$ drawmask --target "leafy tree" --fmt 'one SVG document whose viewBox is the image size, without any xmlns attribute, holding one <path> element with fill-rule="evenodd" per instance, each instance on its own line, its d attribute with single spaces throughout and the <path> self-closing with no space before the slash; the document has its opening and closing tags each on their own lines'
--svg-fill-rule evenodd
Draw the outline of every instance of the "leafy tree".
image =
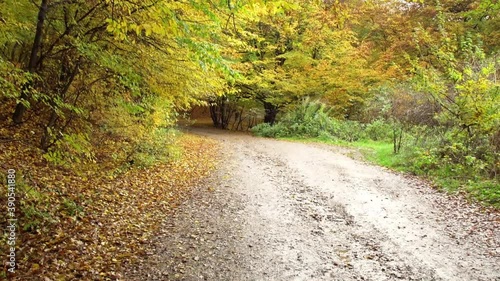
<svg viewBox="0 0 500 281">
<path fill-rule="evenodd" d="M 201 97 L 220 93 L 226 85 L 223 78 L 231 75 L 222 58 L 209 30 L 216 31 L 219 26 L 215 16 L 203 1 L 184 3 L 161 1 L 59 1 L 43 0 L 36 5 L 28 1 L 1 1 L 2 18 L 5 23 L 0 32 L 1 54 L 1 83 L 7 87 L 2 97 L 15 106 L 12 117 L 13 123 L 22 129 L 24 123 L 36 122 L 39 130 L 34 134 L 40 138 L 39 145 L 45 151 L 61 147 L 60 142 L 81 139 L 89 139 L 91 128 L 101 128 L 103 133 L 116 135 L 130 143 L 130 150 L 148 136 L 147 132 L 173 124 L 176 109 L 183 109 L 198 101 Z M 83 133 L 84 138 L 75 138 Z M 24 12 L 17 13 L 18 8 Z"/>
<path fill-rule="evenodd" d="M 241 96 L 252 97 L 262 104 L 266 112 L 264 122 L 273 123 L 278 112 L 283 108 L 299 102 L 305 96 L 321 98 L 336 109 L 333 113 L 340 117 L 348 116 L 358 104 L 363 102 L 368 88 L 380 79 L 375 71 L 371 70 L 364 54 L 365 50 L 357 48 L 357 40 L 348 25 L 350 18 L 350 6 L 338 3 L 324 3 L 295 1 L 255 2 L 248 3 L 242 7 L 241 18 L 236 26 L 241 28 L 234 33 L 241 40 L 239 56 L 235 56 L 237 63 L 233 66 L 242 74 L 235 84 Z"/>
</svg>

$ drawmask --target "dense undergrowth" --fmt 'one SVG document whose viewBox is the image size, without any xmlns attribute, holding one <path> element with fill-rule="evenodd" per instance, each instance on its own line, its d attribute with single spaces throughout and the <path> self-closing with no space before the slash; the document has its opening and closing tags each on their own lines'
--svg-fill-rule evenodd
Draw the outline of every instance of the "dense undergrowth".
<svg viewBox="0 0 500 281">
<path fill-rule="evenodd" d="M 434 126 L 405 126 L 389 120 L 378 119 L 369 123 L 362 123 L 357 121 L 341 120 L 330 117 L 329 109 L 323 104 L 306 100 L 299 106 L 285 114 L 275 125 L 261 124 L 253 128 L 253 132 L 259 136 L 279 138 L 306 139 L 360 148 L 369 160 L 381 165 L 432 179 L 438 186 L 452 192 L 464 192 L 471 198 L 478 200 L 482 203 L 500 208 L 500 195 L 499 152 L 495 146 L 495 134 L 469 137 L 464 130 L 456 127 Z"/>
<path fill-rule="evenodd" d="M 5 271 L 0 273 L 1 279 L 11 276 L 13 280 L 115 280 L 120 278 L 121 265 L 135 263 L 146 250 L 146 242 L 155 232 L 170 210 L 189 195 L 190 189 L 214 167 L 217 158 L 216 151 L 217 144 L 213 141 L 190 135 L 182 135 L 171 132 L 142 145 L 138 150 L 139 156 L 133 156 L 129 162 L 112 161 L 112 150 L 105 143 L 94 150 L 94 161 L 54 163 L 48 155 L 28 141 L 23 139 L 24 135 L 17 133 L 6 140 L 10 128 L 1 128 L 2 137 L 0 148 L 1 177 L 6 178 L 7 169 L 15 169 L 16 188 L 15 193 L 15 216 L 17 220 L 16 255 L 16 274 L 11 274 Z M 8 233 L 4 232 L 0 244 L 0 252 L 8 253 Z M 165 137 L 169 142 L 167 149 L 154 143 L 159 141 Z M 1 212 L 2 229 L 6 228 L 6 212 Z M 125 142 L 116 141 L 111 146 L 115 147 L 126 146 Z M 1 206 L 7 206 L 7 196 L 1 196 Z"/>
</svg>

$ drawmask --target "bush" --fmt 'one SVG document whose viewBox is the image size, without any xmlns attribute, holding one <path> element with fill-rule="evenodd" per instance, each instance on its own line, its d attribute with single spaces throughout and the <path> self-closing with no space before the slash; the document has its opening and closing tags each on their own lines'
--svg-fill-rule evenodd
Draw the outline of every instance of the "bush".
<svg viewBox="0 0 500 281">
<path fill-rule="evenodd" d="M 251 128 L 251 131 L 255 134 L 262 137 L 269 137 L 273 138 L 276 137 L 277 133 L 277 126 L 273 126 L 268 123 L 261 123 Z"/>
<path fill-rule="evenodd" d="M 133 153 L 129 156 L 128 161 L 132 161 L 136 165 L 140 167 L 148 167 L 157 163 L 166 162 L 169 160 L 174 159 L 179 157 L 181 152 L 178 149 L 176 145 L 176 137 L 177 131 L 169 128 L 157 128 L 151 132 L 151 134 L 138 143 Z"/>
<path fill-rule="evenodd" d="M 377 119 L 371 123 L 367 124 L 365 130 L 366 137 L 372 140 L 377 141 L 390 141 L 393 133 L 393 126 L 382 119 Z"/>
<path fill-rule="evenodd" d="M 93 161 L 95 157 L 92 148 L 88 135 L 84 133 L 78 133 L 76 134 L 64 134 L 59 140 L 55 141 L 54 146 L 49 149 L 43 156 L 47 161 L 55 165 L 70 168 L 72 163 L 79 163 Z"/>
<path fill-rule="evenodd" d="M 467 180 L 479 181 L 483 179 L 489 179 L 498 180 L 498 174 L 496 173 L 497 165 L 495 160 L 498 156 L 490 146 L 488 138 L 484 136 L 475 136 L 471 139 L 465 131 L 454 127 L 450 128 L 440 127 L 413 127 L 407 134 L 407 145 L 402 152 L 407 160 L 404 166 L 410 170 L 417 174 L 422 174 L 464 181 Z"/>
<path fill-rule="evenodd" d="M 333 118 L 332 123 L 333 127 L 330 133 L 334 139 L 336 139 L 351 142 L 357 141 L 365 138 L 366 136 L 364 130 L 364 126 L 360 123 L 356 121 L 350 121 L 348 120 L 344 121 L 340 121 Z"/>
<path fill-rule="evenodd" d="M 340 121 L 330 117 L 330 110 L 322 103 L 305 99 L 300 105 L 286 113 L 281 120 L 273 125 L 263 123 L 252 128 L 252 132 L 259 136 L 268 137 L 299 137 L 312 138 L 328 136 L 330 138 L 352 142 L 360 139 L 364 137 L 363 127 L 359 122 L 351 121 Z"/>
</svg>

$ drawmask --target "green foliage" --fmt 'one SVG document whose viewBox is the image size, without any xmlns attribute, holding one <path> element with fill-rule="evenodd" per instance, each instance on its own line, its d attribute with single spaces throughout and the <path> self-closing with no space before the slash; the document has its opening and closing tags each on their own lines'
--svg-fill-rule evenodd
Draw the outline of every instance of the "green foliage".
<svg viewBox="0 0 500 281">
<path fill-rule="evenodd" d="M 439 173 L 448 177 L 465 179 L 474 178 L 498 178 L 499 171 L 498 164 L 500 153 L 497 138 L 500 131 L 500 85 L 495 77 L 499 71 L 499 62 L 497 57 L 488 58 L 484 52 L 479 38 L 466 34 L 459 38 L 448 37 L 447 33 L 442 33 L 433 40 L 437 40 L 431 46 L 435 54 L 429 62 L 424 62 L 420 59 L 413 59 L 412 64 L 415 75 L 412 80 L 412 84 L 415 89 L 431 96 L 442 109 L 436 114 L 436 119 L 445 130 L 434 142 L 431 147 L 424 146 L 437 159 L 426 159 L 433 163 L 428 167 L 441 167 L 435 171 L 427 171 L 434 174 Z M 422 30 L 421 36 L 427 38 L 431 36 Z"/>
<path fill-rule="evenodd" d="M 226 79 L 230 80 L 234 74 L 222 56 L 218 43 L 223 35 L 215 36 L 221 28 L 218 21 L 218 8 L 201 1 L 191 1 L 184 3 L 140 1 L 66 1 L 50 3 L 47 9 L 27 1 L 1 1 L 0 9 L 0 86 L 3 90 L 0 95 L 5 116 L 14 112 L 11 119 L 17 125 L 16 130 L 31 132 L 29 141 L 36 144 L 45 151 L 44 158 L 51 163 L 68 168 L 72 165 L 88 163 L 96 160 L 95 147 L 106 143 L 112 146 L 110 154 L 117 155 L 115 159 L 119 162 L 136 153 L 141 160 L 153 155 L 160 160 L 163 147 L 153 149 L 154 145 L 164 146 L 161 142 L 151 140 L 158 139 L 156 132 L 175 124 L 176 110 L 184 110 L 208 96 L 220 95 L 226 87 Z M 116 143 L 123 143 L 122 147 L 116 147 Z"/>
<path fill-rule="evenodd" d="M 83 212 L 84 210 L 82 206 L 80 206 L 74 201 L 71 199 L 67 198 L 63 200 L 62 204 L 62 208 L 69 216 L 74 217 L 83 216 L 84 213 Z"/>
<path fill-rule="evenodd" d="M 47 225 L 56 222 L 53 216 L 48 209 L 50 208 L 47 203 L 49 199 L 46 193 L 40 192 L 38 188 L 30 185 L 26 179 L 30 177 L 30 174 L 23 175 L 17 174 L 16 179 L 16 189 L 18 197 L 24 199 L 18 201 L 19 205 L 18 205 L 20 212 L 20 220 L 19 225 L 21 225 L 24 231 L 33 233 L 40 232 L 42 228 L 47 227 Z"/>
<path fill-rule="evenodd" d="M 37 11 L 33 8 L 33 4 L 29 1 L 7 0 L 0 2 L 0 21 L 2 24 L 0 30 L 0 46 L 11 45 L 23 46 L 28 40 L 32 40 L 33 36 L 33 30 L 36 24 Z M 15 54 L 19 55 L 20 50 L 16 50 Z"/>
<path fill-rule="evenodd" d="M 79 163 L 84 163 L 90 161 L 95 161 L 95 156 L 92 150 L 92 146 L 87 135 L 82 133 L 75 134 L 65 134 L 61 137 L 56 136 L 52 136 L 57 139 L 54 146 L 50 150 L 46 152 L 43 156 L 47 161 L 55 165 L 66 167 L 71 167 L 72 164 Z"/>
<path fill-rule="evenodd" d="M 466 189 L 472 196 L 480 201 L 493 206 L 500 207 L 500 184 L 495 180 L 483 180 L 481 181 L 468 181 Z"/>
<path fill-rule="evenodd" d="M 389 141 L 391 140 L 391 136 L 393 133 L 393 126 L 387 122 L 382 119 L 378 119 L 366 125 L 364 132 L 365 132 L 367 138 L 376 141 Z"/>
<path fill-rule="evenodd" d="M 15 66 L 15 65 L 10 62 L 4 60 L 0 56 L 0 86 L 2 90 L 0 94 L 0 98 L 9 100 L 10 99 L 16 99 L 20 90 L 20 86 L 28 81 L 29 75 Z"/>
<path fill-rule="evenodd" d="M 127 159 L 140 167 L 149 167 L 156 164 L 180 158 L 181 152 L 176 145 L 176 135 L 180 134 L 176 130 L 163 128 L 159 128 L 148 134 L 148 136 L 138 143 L 133 152 Z"/>
<path fill-rule="evenodd" d="M 26 221 L 23 225 L 23 230 L 28 232 L 32 232 L 32 233 L 36 232 L 43 226 L 48 222 L 51 221 L 51 216 L 48 212 L 37 209 L 35 205 L 30 204 L 21 207 L 21 211 Z"/>
<path fill-rule="evenodd" d="M 322 103 L 305 99 L 301 104 L 290 110 L 274 125 L 264 124 L 260 124 L 251 129 L 257 135 L 268 137 L 302 137 L 306 138 L 323 137 L 328 137 L 351 142 L 360 139 L 363 135 L 362 126 L 359 122 L 353 121 L 346 121 L 342 122 L 330 116 L 330 110 Z"/>
<path fill-rule="evenodd" d="M 282 126 L 279 122 L 273 125 L 272 125 L 268 123 L 261 123 L 253 127 L 251 130 L 253 133 L 259 136 L 266 137 L 272 137 L 270 138 L 279 137 L 283 137 L 288 134 L 286 132 L 286 127 Z"/>
<path fill-rule="evenodd" d="M 436 128 L 421 129 L 413 134 L 419 133 L 421 136 L 416 136 L 413 144 L 417 149 L 413 151 L 410 159 L 415 159 L 413 167 L 421 173 L 432 175 L 440 174 L 443 176 L 460 178 L 465 179 L 472 179 L 495 178 L 498 169 L 495 158 L 498 157 L 490 146 L 489 141 L 487 137 L 480 137 L 476 139 L 474 144 L 471 144 L 467 132 L 456 128 L 440 132 Z"/>
</svg>

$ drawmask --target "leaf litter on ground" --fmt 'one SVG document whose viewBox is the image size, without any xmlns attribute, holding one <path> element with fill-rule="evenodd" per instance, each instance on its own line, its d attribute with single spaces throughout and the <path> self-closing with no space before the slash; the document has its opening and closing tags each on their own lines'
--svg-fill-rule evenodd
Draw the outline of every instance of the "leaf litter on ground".
<svg viewBox="0 0 500 281">
<path fill-rule="evenodd" d="M 171 211 L 190 195 L 190 189 L 199 181 L 208 175 L 217 163 L 217 141 L 190 135 L 184 135 L 179 138 L 178 144 L 183 151 L 182 157 L 147 168 L 133 168 L 114 176 L 110 172 L 110 167 L 102 165 L 82 171 L 72 171 L 68 169 L 53 167 L 44 161 L 39 150 L 14 142 L 1 142 L 2 150 L 0 156 L 2 173 L 12 168 L 16 169 L 18 184 L 17 198 L 22 212 L 17 212 L 20 228 L 17 233 L 16 254 L 17 269 L 15 275 L 9 275 L 4 271 L 0 276 L 12 280 L 121 280 L 119 273 L 122 265 L 137 262 L 146 252 L 147 242 Z M 6 254 L 8 247 L 5 232 L 0 243 L 1 252 Z M 2 196 L 1 205 L 6 207 L 7 197 Z M 6 224 L 5 211 L 1 215 L 2 224 Z"/>
</svg>

